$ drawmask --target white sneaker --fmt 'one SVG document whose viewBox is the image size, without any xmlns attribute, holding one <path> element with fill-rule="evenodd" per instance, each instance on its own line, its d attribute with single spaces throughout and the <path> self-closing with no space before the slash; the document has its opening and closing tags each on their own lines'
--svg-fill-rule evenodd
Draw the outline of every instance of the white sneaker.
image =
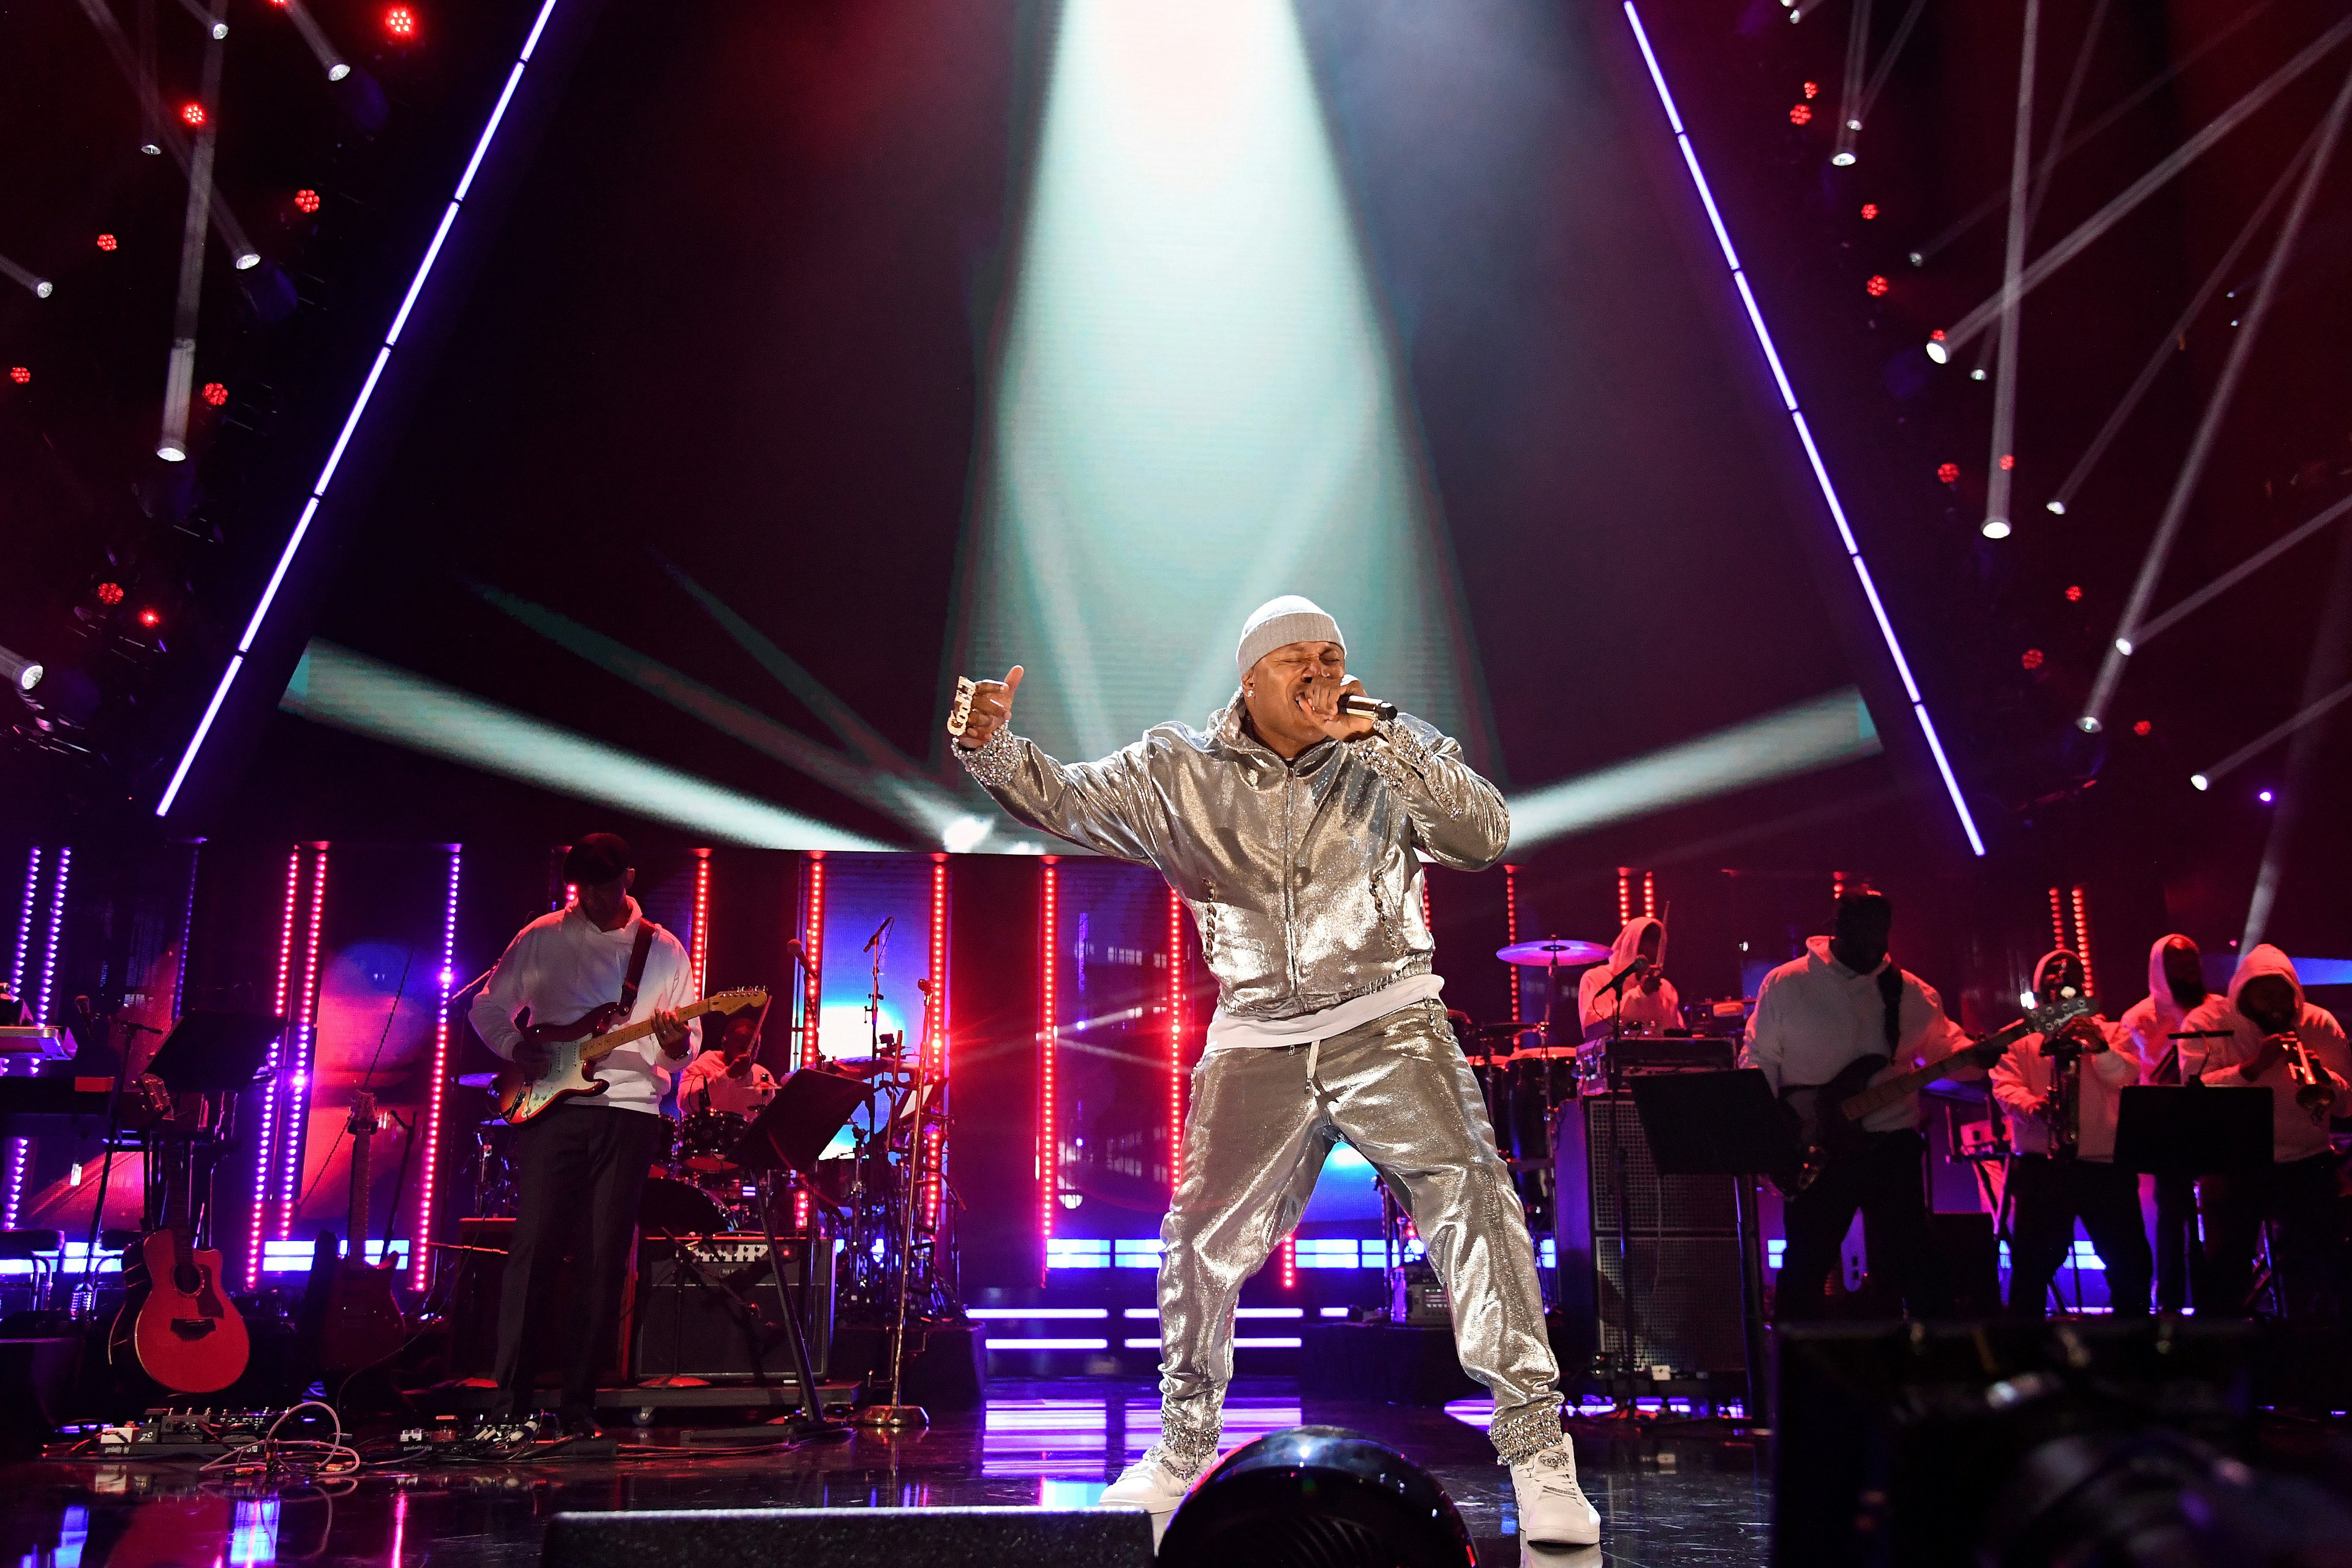
<svg viewBox="0 0 2352 1568">
<path fill-rule="evenodd" d="M 1571 1443 L 1564 1437 L 1560 1442 L 1509 1467 L 1517 1499 L 1518 1533 L 1521 1541 L 1540 1545 L 1591 1545 L 1599 1542 L 1601 1517 L 1580 1489 Z"/>
<path fill-rule="evenodd" d="M 1197 1477 L 1181 1475 L 1168 1465 L 1156 1444 L 1127 1469 L 1101 1493 L 1099 1507 L 1140 1507 L 1153 1515 L 1156 1521 L 1173 1512 L 1187 1495 Z"/>
</svg>

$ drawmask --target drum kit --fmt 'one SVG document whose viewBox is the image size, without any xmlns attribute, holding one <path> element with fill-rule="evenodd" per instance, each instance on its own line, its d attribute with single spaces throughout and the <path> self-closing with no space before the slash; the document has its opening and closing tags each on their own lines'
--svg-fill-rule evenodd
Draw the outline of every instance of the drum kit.
<svg viewBox="0 0 2352 1568">
<path fill-rule="evenodd" d="M 1496 955 L 1503 962 L 1544 975 L 1542 1017 L 1533 1022 L 1516 1020 L 1473 1026 L 1463 1044 L 1483 1090 L 1500 1153 L 1522 1169 L 1548 1170 L 1551 1156 L 1552 1124 L 1560 1106 L 1576 1099 L 1597 1074 L 1601 1052 L 1583 1047 L 1571 991 L 1562 1007 L 1562 973 L 1574 973 L 1610 958 L 1608 944 L 1551 937 L 1504 946 Z"/>
</svg>

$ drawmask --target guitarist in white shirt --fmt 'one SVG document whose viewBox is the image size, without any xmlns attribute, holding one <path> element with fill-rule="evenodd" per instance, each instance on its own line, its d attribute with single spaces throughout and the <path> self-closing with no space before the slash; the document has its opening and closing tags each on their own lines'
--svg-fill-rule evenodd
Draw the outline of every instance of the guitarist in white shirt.
<svg viewBox="0 0 2352 1568">
<path fill-rule="evenodd" d="M 515 1415 L 537 1410 L 536 1367 L 562 1324 L 570 1330 L 559 1411 L 567 1433 L 594 1434 L 593 1380 L 614 1343 L 643 1188 L 651 1164 L 668 1143 L 660 1103 L 670 1084 L 670 1063 L 692 1054 L 700 1020 L 678 1020 L 677 1011 L 698 999 L 690 963 L 678 939 L 647 920 L 628 890 L 634 878 L 631 851 L 617 835 L 589 834 L 567 852 L 563 878 L 578 890 L 572 907 L 537 919 L 518 933 L 471 1007 L 470 1023 L 488 1047 L 534 1079 L 547 1071 L 551 1055 L 518 1024 L 562 1026 L 608 1004 L 628 1002 L 625 1022 L 651 1021 L 654 1036 L 614 1049 L 596 1067 L 605 1091 L 562 1100 L 522 1123 L 514 1138 L 520 1196 L 500 1301 L 496 1373 L 502 1398 Z M 583 1263 L 585 1301 L 555 1302 L 555 1279 L 567 1252 Z M 633 997 L 626 989 L 643 937 L 644 957 Z"/>
<path fill-rule="evenodd" d="M 1865 1056 L 1887 1057 L 1903 1068 L 1941 1058 L 1969 1042 L 1945 1014 L 1937 993 L 1888 959 L 1892 906 L 1877 892 L 1860 890 L 1839 899 L 1833 935 L 1810 937 L 1805 955 L 1770 971 L 1759 989 L 1742 1055 L 1742 1065 L 1760 1068 L 1776 1094 L 1828 1082 L 1851 1063 Z M 1913 1318 L 1948 1314 L 1951 1300 L 1930 1227 L 1923 1175 L 1916 1093 L 1871 1113 L 1861 1124 L 1870 1142 L 1862 1152 L 1832 1157 L 1812 1184 L 1783 1203 L 1787 1244 L 1775 1296 L 1775 1318 L 1785 1322 L 1818 1317 L 1847 1231 L 1860 1211 L 1872 1274 L 1892 1281 Z M 1981 1068 L 1956 1062 L 1951 1077 L 1979 1077 Z"/>
<path fill-rule="evenodd" d="M 2140 1081 L 2141 1071 L 2126 1026 L 2083 1016 L 2050 1036 L 2028 1035 L 1990 1070 L 1993 1095 L 2007 1116 L 2014 1154 L 2007 1176 L 2011 1205 L 2011 1274 L 2009 1310 L 2012 1316 L 2039 1320 L 2046 1315 L 2049 1287 L 2071 1252 L 2076 1220 L 2080 1219 L 2102 1261 L 2115 1316 L 2147 1316 L 2154 1264 L 2140 1210 L 2137 1173 L 2114 1166 L 2114 1151 L 2121 1090 Z M 2085 988 L 2084 968 L 2078 955 L 2060 948 L 2042 956 L 2034 973 L 2035 994 L 2047 1003 Z"/>
</svg>

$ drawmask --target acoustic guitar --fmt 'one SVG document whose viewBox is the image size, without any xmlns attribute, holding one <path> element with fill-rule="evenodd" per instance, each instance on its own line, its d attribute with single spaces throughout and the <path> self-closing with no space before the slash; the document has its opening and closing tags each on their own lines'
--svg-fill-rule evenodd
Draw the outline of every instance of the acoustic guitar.
<svg viewBox="0 0 2352 1568">
<path fill-rule="evenodd" d="M 322 1314 L 320 1339 L 320 1365 L 329 1372 L 348 1372 L 376 1364 L 397 1353 L 406 1338 L 407 1327 L 394 1288 L 394 1269 L 388 1257 L 382 1265 L 371 1265 L 366 1258 L 366 1241 L 370 1232 L 369 1193 L 372 1142 L 380 1127 L 373 1093 L 362 1089 L 355 1098 L 346 1129 L 352 1144 L 346 1250 L 334 1269 Z"/>
<path fill-rule="evenodd" d="M 617 1047 L 655 1035 L 652 1019 L 614 1026 L 624 1016 L 621 1003 L 606 1003 L 568 1024 L 530 1025 L 527 1011 L 516 1019 L 526 1039 L 546 1047 L 551 1055 L 548 1069 L 536 1079 L 527 1079 L 520 1068 L 509 1066 L 492 1083 L 500 1116 L 510 1125 L 521 1125 L 568 1099 L 604 1094 L 608 1085 L 592 1072 L 595 1065 Z M 747 988 L 716 994 L 678 1010 L 680 1022 L 713 1013 L 730 1015 L 768 1004 L 770 994 L 761 988 Z"/>
<path fill-rule="evenodd" d="M 221 1253 L 195 1246 L 186 1211 L 186 1181 L 168 1175 L 166 1223 L 142 1239 L 125 1281 L 128 1291 L 113 1338 L 118 1354 L 125 1337 L 142 1372 L 165 1389 L 181 1394 L 210 1393 L 227 1387 L 245 1373 L 250 1357 L 247 1328 L 223 1284 Z"/>
<path fill-rule="evenodd" d="M 1791 1197 L 1810 1187 L 1834 1157 L 1864 1151 L 1873 1136 L 1862 1126 L 1866 1117 L 1900 1100 L 1959 1065 L 1989 1066 L 2027 1033 L 2051 1034 L 2095 1009 L 2089 997 L 2071 991 L 2056 1000 L 2033 1008 L 2015 1023 L 1924 1065 L 1898 1073 L 1887 1058 L 1873 1054 L 1855 1058 L 1824 1085 L 1785 1087 L 1782 1099 L 1795 1121 L 1797 1155 L 1790 1167 L 1771 1176 L 1776 1187 Z"/>
</svg>

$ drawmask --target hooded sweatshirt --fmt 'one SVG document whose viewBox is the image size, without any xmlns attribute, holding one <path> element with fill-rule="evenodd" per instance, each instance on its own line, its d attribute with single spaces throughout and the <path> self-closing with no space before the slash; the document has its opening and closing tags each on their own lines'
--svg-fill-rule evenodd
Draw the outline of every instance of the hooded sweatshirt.
<svg viewBox="0 0 2352 1568">
<path fill-rule="evenodd" d="M 2086 1052 L 2079 1058 L 2076 1157 L 2085 1161 L 2112 1162 L 2120 1090 L 2141 1080 L 2141 1068 L 2132 1051 L 2131 1035 L 2121 1025 L 2095 1018 L 2109 1048 L 2103 1052 Z M 2007 1114 L 2012 1144 L 2021 1153 L 2047 1155 L 2056 1152 L 2055 1127 L 2037 1111 L 2051 1092 L 2056 1076 L 2054 1064 L 2044 1052 L 2046 1036 L 2037 1033 L 2025 1036 L 1991 1067 L 1989 1076 L 1994 1097 Z M 2038 962 L 2032 980 L 2037 995 L 2053 965 L 2075 956 L 2064 950 L 2053 950 Z"/>
<path fill-rule="evenodd" d="M 1618 993 L 1601 994 L 1608 982 L 1635 958 L 1645 931 L 1654 927 L 1658 931 L 1656 966 L 1642 978 L 1628 980 L 1622 988 L 1622 1021 L 1626 1030 L 1678 1028 L 1683 1026 L 1678 994 L 1672 982 L 1663 979 L 1666 937 L 1663 922 L 1652 916 L 1638 916 L 1626 922 L 1612 944 L 1609 962 L 1588 969 L 1578 984 L 1580 1025 L 1587 1038 L 1607 1034 L 1618 1016 Z M 1654 992 L 1645 988 L 1654 977 L 1657 983 Z"/>
<path fill-rule="evenodd" d="M 2220 1088 L 2268 1087 L 2273 1092 L 2273 1160 L 2281 1163 L 2330 1153 L 2326 1116 L 2317 1119 L 2294 1101 L 2296 1083 L 2284 1059 L 2250 1081 L 2239 1070 L 2256 1058 L 2267 1032 L 2239 1010 L 2240 996 L 2248 981 L 2264 973 L 2283 974 L 2294 987 L 2299 1019 L 2294 1030 L 2312 1055 L 2315 1064 L 2336 1082 L 2339 1111 L 2352 1104 L 2343 1098 L 2346 1086 L 2352 1083 L 2352 1052 L 2341 1026 L 2331 1013 L 2306 1002 L 2291 960 L 2279 948 L 2264 942 L 2243 954 L 2229 984 L 2227 1010 L 2200 1007 L 2190 1017 L 2211 1020 L 2191 1026 L 2231 1029 L 2231 1038 L 2210 1042 L 2213 1048 L 2201 1077 L 2206 1085 Z"/>
<path fill-rule="evenodd" d="M 2144 1081 L 2157 1082 L 2156 1073 L 2179 1045 L 2192 1066 L 2204 1053 L 2196 1047 L 2207 1042 L 2174 1041 L 2168 1037 L 2186 1029 L 2189 1014 L 2210 997 L 2210 993 L 2197 1004 L 2185 1007 L 2174 994 L 2164 968 L 2164 953 L 2169 942 L 2189 940 L 2179 933 L 2168 933 L 2152 944 L 2148 958 L 2148 994 L 2124 1012 L 2118 1023 L 2129 1033 Z M 2179 1082 L 2179 1068 L 2176 1065 L 2166 1081 Z"/>
<path fill-rule="evenodd" d="M 1741 1056 L 1741 1066 L 1761 1068 L 1773 1090 L 1825 1084 L 1850 1062 L 1864 1055 L 1886 1056 L 1885 1007 L 1876 979 L 1892 959 L 1864 973 L 1851 970 L 1832 957 L 1828 936 L 1810 937 L 1805 955 L 1771 970 L 1760 986 Z M 1968 1043 L 1963 1032 L 1946 1016 L 1937 991 L 1907 972 L 1900 971 L 1896 1067 L 1904 1068 L 1942 1057 Z M 1916 1092 L 1864 1119 L 1864 1130 L 1874 1132 L 1913 1128 L 1919 1119 Z M 1983 1070 L 1969 1065 L 1957 1068 L 1949 1077 L 1979 1078 Z"/>
</svg>

